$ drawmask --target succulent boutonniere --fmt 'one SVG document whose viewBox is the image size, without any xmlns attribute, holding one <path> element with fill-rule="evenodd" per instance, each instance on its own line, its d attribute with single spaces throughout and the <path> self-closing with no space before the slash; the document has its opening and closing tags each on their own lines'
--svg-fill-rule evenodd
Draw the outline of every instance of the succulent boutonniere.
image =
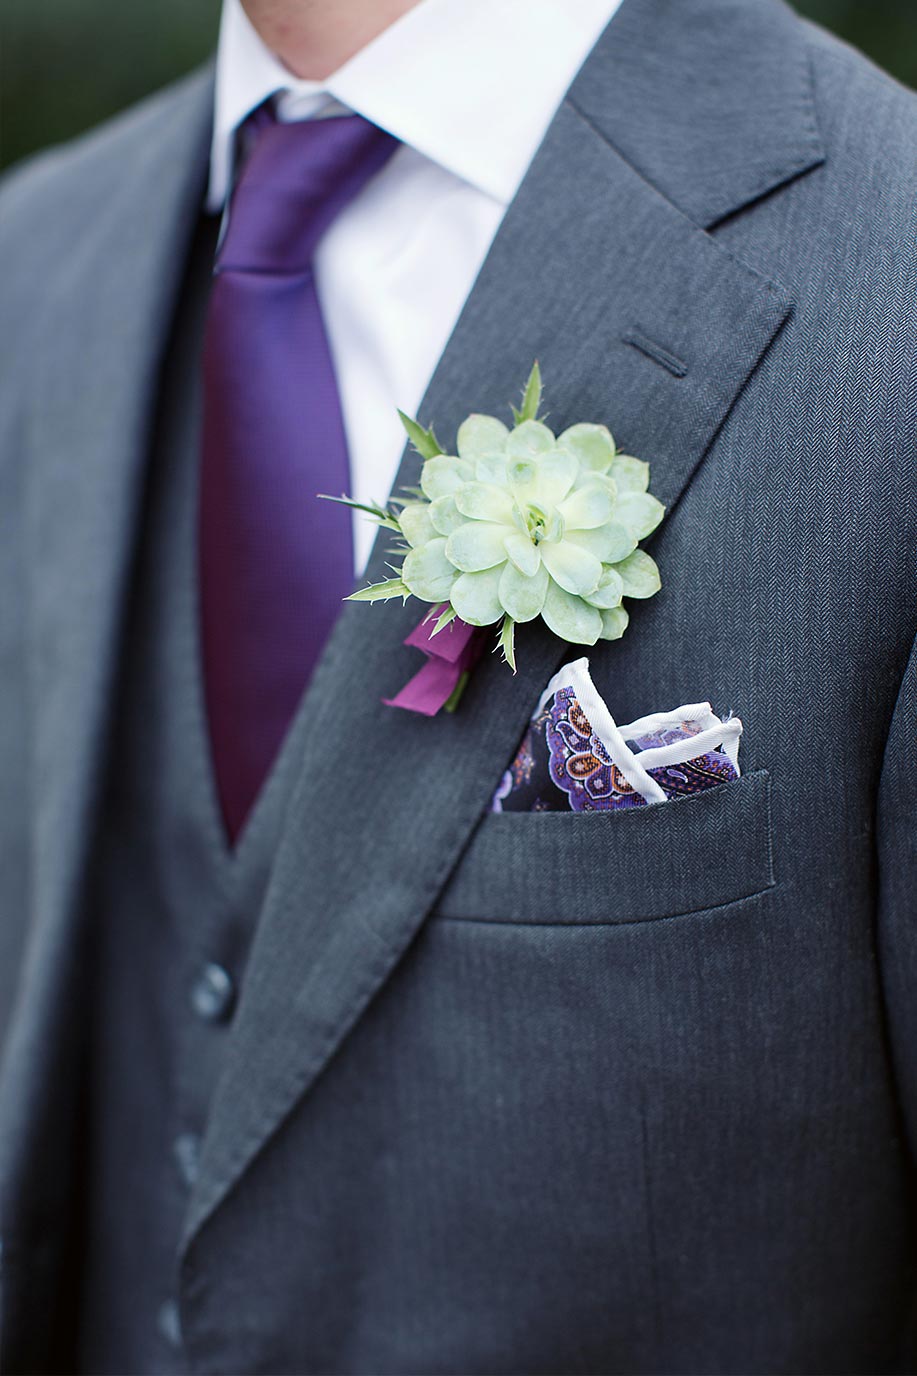
<svg viewBox="0 0 917 1376">
<path fill-rule="evenodd" d="M 362 504 L 345 497 L 332 499 L 361 510 L 397 537 L 391 578 L 355 591 L 349 600 L 374 601 L 414 596 L 432 607 L 411 642 L 436 657 L 435 640 L 463 633 L 462 654 L 447 654 L 449 663 L 470 659 L 474 628 L 494 626 L 505 661 L 515 670 L 515 627 L 540 617 L 563 640 L 584 646 L 621 637 L 629 621 L 623 598 L 649 598 L 661 587 L 657 564 L 638 544 L 658 526 L 665 509 L 648 491 L 649 464 L 617 451 L 611 432 L 603 424 L 577 423 L 556 436 L 539 416 L 543 391 L 538 363 L 534 363 L 511 429 L 495 416 L 471 414 L 458 427 L 455 455 L 444 452 L 433 432 L 400 412 L 408 436 L 423 461 L 419 486 L 384 506 Z M 448 700 L 471 665 L 460 663 L 452 692 L 436 705 L 455 705 Z M 398 695 L 397 705 L 428 709 Z"/>
</svg>

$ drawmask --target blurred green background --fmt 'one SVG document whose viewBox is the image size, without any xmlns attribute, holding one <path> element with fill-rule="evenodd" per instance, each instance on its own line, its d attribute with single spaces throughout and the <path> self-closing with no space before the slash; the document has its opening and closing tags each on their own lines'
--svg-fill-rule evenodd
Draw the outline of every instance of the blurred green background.
<svg viewBox="0 0 917 1376">
<path fill-rule="evenodd" d="M 215 45 L 220 0 L 38 0 L 3 0 L 0 21 L 0 167 L 39 147 L 74 135 L 198 64 Z M 905 83 L 917 88 L 917 0 L 800 0 L 796 7 L 853 43 Z"/>
</svg>

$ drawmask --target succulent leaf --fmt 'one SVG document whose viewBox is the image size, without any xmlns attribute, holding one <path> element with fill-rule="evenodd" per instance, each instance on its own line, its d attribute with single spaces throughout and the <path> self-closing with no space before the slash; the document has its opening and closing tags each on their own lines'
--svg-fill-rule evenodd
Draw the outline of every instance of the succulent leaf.
<svg viewBox="0 0 917 1376">
<path fill-rule="evenodd" d="M 465 519 L 458 510 L 454 496 L 450 494 L 436 499 L 430 503 L 430 511 L 431 521 L 435 530 L 439 535 L 448 536 L 462 524 Z"/>
<path fill-rule="evenodd" d="M 573 455 L 584 469 L 604 473 L 608 471 L 616 452 L 613 437 L 606 426 L 587 423 L 579 423 L 566 429 L 558 438 L 558 446 Z"/>
<path fill-rule="evenodd" d="M 448 539 L 445 548 L 446 556 L 459 571 L 471 573 L 485 570 L 505 562 L 507 557 L 504 545 L 507 529 L 499 524 L 481 521 L 468 521 L 457 529 Z"/>
<path fill-rule="evenodd" d="M 569 593 L 579 597 L 585 596 L 595 591 L 602 575 L 602 564 L 596 557 L 565 540 L 558 543 L 545 542 L 540 548 L 542 560 L 554 582 Z"/>
<path fill-rule="evenodd" d="M 455 503 L 458 510 L 464 517 L 472 520 L 498 522 L 508 524 L 513 522 L 514 499 L 507 489 L 492 483 L 469 481 L 455 492 Z"/>
<path fill-rule="evenodd" d="M 595 592 L 587 596 L 586 600 L 592 605 L 601 610 L 611 609 L 620 604 L 624 591 L 624 582 L 619 572 L 607 566 L 603 571 L 599 584 Z"/>
<path fill-rule="evenodd" d="M 471 625 L 482 626 L 493 624 L 503 617 L 504 611 L 499 598 L 499 583 L 502 572 L 500 566 L 486 571 L 460 574 L 451 589 L 451 601 L 460 618 Z"/>
<path fill-rule="evenodd" d="M 509 458 L 529 459 L 554 449 L 555 445 L 555 437 L 547 426 L 537 420 L 525 420 L 511 431 L 506 442 L 506 453 Z"/>
<path fill-rule="evenodd" d="M 541 557 L 538 546 L 533 543 L 529 535 L 515 530 L 505 536 L 504 547 L 508 558 L 521 573 L 527 576 L 532 576 L 537 573 L 541 563 Z"/>
<path fill-rule="evenodd" d="M 661 589 L 661 580 L 658 567 L 653 559 L 644 550 L 636 549 L 625 559 L 616 565 L 616 571 L 622 581 L 622 590 L 625 595 L 637 598 L 650 598 Z"/>
<path fill-rule="evenodd" d="M 445 555 L 446 539 L 439 537 L 421 547 L 411 549 L 405 557 L 402 572 L 403 581 L 413 595 L 426 602 L 442 602 L 450 600 L 450 593 L 457 571 Z"/>
<path fill-rule="evenodd" d="M 649 465 L 643 461 L 628 455 L 617 455 L 611 465 L 610 474 L 621 492 L 628 491 L 643 492 L 647 491 L 649 480 Z"/>
<path fill-rule="evenodd" d="M 567 528 L 581 530 L 594 529 L 604 526 L 612 517 L 615 505 L 615 496 L 605 484 L 589 483 L 575 490 L 563 500 L 558 508 Z"/>
<path fill-rule="evenodd" d="M 496 417 L 482 414 L 472 414 L 460 424 L 457 434 L 457 448 L 459 456 L 463 459 L 473 462 L 502 454 L 509 434 L 508 427 Z"/>
<path fill-rule="evenodd" d="M 655 530 L 664 515 L 665 509 L 659 501 L 648 493 L 632 492 L 624 492 L 618 501 L 615 513 L 616 519 L 626 525 L 636 541 L 645 538 Z"/>
<path fill-rule="evenodd" d="M 620 606 L 601 612 L 602 628 L 599 639 L 607 640 L 616 640 L 622 637 L 629 621 L 629 615 L 625 608 Z"/>
<path fill-rule="evenodd" d="M 453 495 L 460 486 L 471 477 L 472 470 L 469 464 L 455 456 L 439 455 L 431 458 L 424 463 L 421 475 L 421 485 L 424 494 L 431 502 L 442 496 Z"/>
<path fill-rule="evenodd" d="M 580 598 L 567 592 L 552 580 L 549 584 L 542 615 L 550 630 L 561 638 L 572 643 L 591 645 L 595 643 L 602 632 L 603 614 Z"/>
<path fill-rule="evenodd" d="M 423 545 L 436 537 L 437 532 L 432 519 L 430 504 L 425 502 L 412 502 L 405 504 L 399 515 L 400 529 L 409 545 L 415 547 Z"/>
<path fill-rule="evenodd" d="M 530 621 L 541 615 L 550 579 L 547 568 L 542 564 L 533 575 L 522 574 L 512 562 L 507 561 L 503 567 L 498 590 L 500 602 L 507 614 L 515 621 L 522 623 Z"/>
</svg>

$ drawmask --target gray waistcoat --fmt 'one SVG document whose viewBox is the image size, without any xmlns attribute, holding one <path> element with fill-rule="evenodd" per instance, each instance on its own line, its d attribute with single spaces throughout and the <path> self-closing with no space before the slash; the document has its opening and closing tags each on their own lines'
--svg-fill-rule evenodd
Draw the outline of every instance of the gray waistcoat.
<svg viewBox="0 0 917 1376">
<path fill-rule="evenodd" d="M 95 870 L 91 919 L 94 926 L 94 1024 L 89 1061 L 87 1256 L 82 1303 L 81 1368 L 93 1372 L 165 1372 L 184 1368 L 174 1302 L 176 1249 L 197 1151 L 221 1064 L 239 983 L 268 876 L 295 751 L 294 728 L 233 854 L 227 849 L 214 788 L 203 704 L 198 645 L 196 554 L 197 467 L 200 406 L 198 364 L 216 225 L 205 220 L 197 233 L 163 377 L 151 460 L 146 520 L 126 632 L 124 666 Z"/>
</svg>

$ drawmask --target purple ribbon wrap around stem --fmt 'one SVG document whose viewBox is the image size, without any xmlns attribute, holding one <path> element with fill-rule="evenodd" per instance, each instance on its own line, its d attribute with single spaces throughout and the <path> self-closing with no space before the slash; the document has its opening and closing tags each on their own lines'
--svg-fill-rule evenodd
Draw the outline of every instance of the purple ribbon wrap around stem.
<svg viewBox="0 0 917 1376">
<path fill-rule="evenodd" d="M 385 704 L 433 717 L 441 708 L 454 709 L 472 669 L 483 651 L 483 632 L 457 618 L 434 635 L 434 628 L 438 616 L 446 607 L 442 606 L 427 614 L 404 641 L 405 645 L 421 650 L 428 660 L 393 699 L 383 699 Z"/>
</svg>

